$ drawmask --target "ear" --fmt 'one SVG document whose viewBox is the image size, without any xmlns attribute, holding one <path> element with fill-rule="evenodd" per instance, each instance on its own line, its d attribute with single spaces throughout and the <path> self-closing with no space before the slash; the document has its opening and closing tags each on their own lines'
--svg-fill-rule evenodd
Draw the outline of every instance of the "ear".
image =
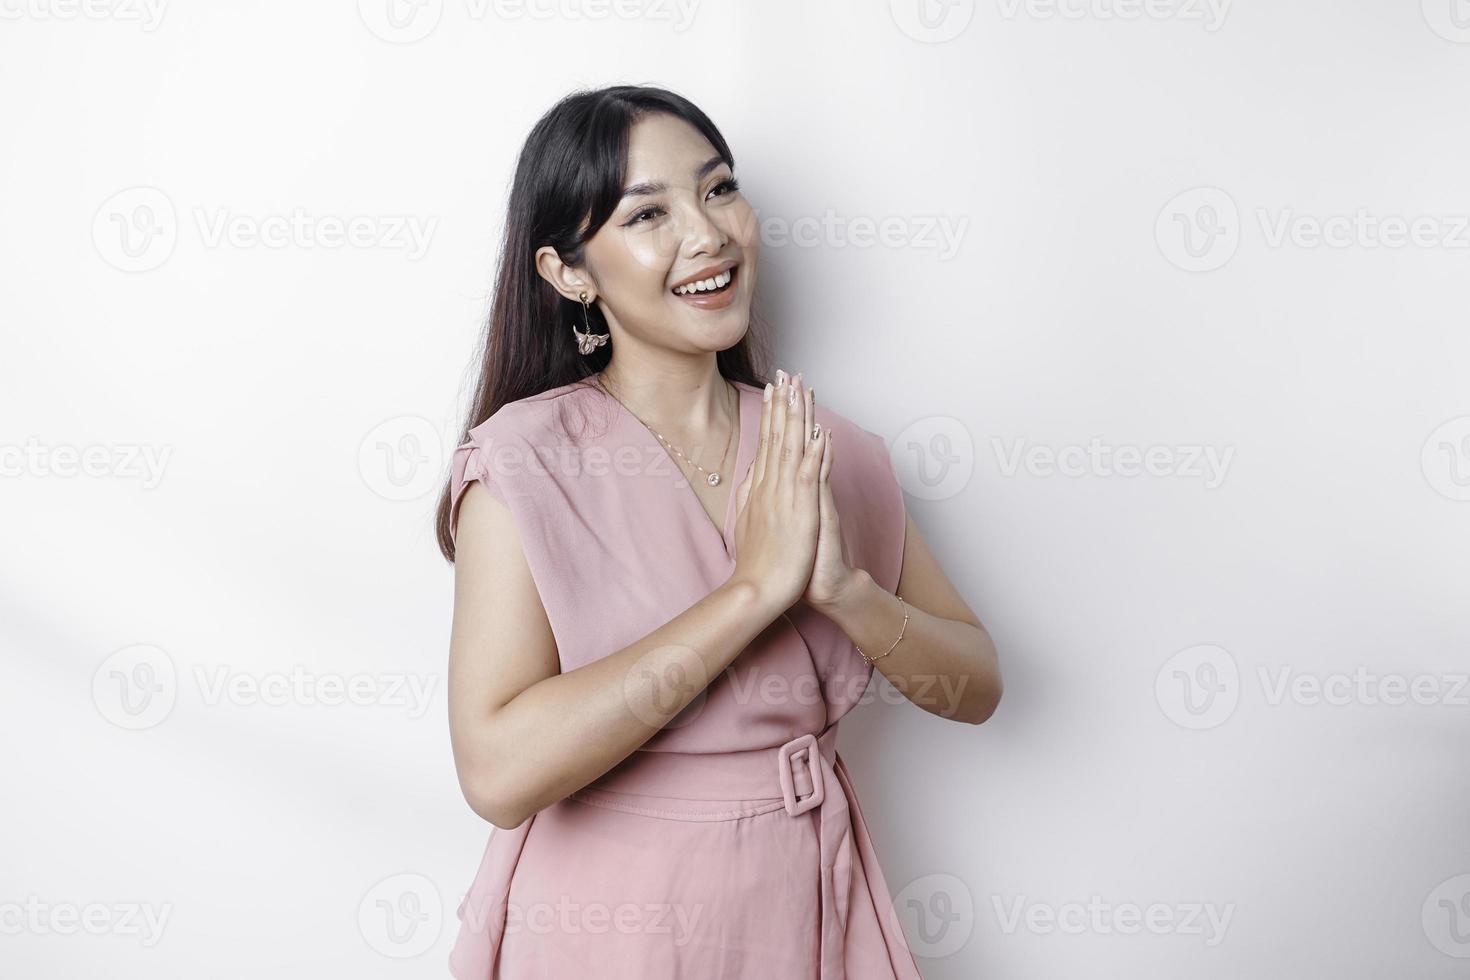
<svg viewBox="0 0 1470 980">
<path fill-rule="evenodd" d="M 574 302 L 580 302 L 580 293 L 586 291 L 589 304 L 596 299 L 596 290 L 582 271 L 566 264 L 552 246 L 543 246 L 535 253 L 535 263 L 538 274 L 552 285 L 563 297 Z"/>
</svg>

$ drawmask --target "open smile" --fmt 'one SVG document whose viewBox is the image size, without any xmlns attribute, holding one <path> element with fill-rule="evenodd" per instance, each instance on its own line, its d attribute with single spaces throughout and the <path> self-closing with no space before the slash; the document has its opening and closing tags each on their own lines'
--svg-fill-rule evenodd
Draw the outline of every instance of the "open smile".
<svg viewBox="0 0 1470 980">
<path fill-rule="evenodd" d="M 725 309 L 733 302 L 735 291 L 734 287 L 739 275 L 739 266 L 735 265 L 708 278 L 678 287 L 670 292 L 686 304 L 702 309 L 711 310 Z"/>
</svg>

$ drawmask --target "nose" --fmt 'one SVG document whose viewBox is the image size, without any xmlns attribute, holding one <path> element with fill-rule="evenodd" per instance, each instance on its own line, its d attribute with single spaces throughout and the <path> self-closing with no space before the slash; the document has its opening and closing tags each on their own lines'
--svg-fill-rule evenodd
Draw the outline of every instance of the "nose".
<svg viewBox="0 0 1470 980">
<path fill-rule="evenodd" d="M 729 236 L 725 232 L 704 207 L 697 204 L 688 209 L 687 216 L 683 222 L 683 240 L 680 248 L 684 257 L 691 257 L 706 254 L 719 254 L 724 248 Z"/>
</svg>

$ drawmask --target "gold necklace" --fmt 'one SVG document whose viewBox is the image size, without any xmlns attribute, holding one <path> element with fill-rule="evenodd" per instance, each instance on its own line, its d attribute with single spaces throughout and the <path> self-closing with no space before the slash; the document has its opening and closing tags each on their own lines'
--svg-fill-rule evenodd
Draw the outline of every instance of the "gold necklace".
<svg viewBox="0 0 1470 980">
<path fill-rule="evenodd" d="M 711 487 L 716 487 L 723 481 L 720 472 L 711 472 L 690 459 L 633 411 L 606 387 L 599 373 L 595 378 L 606 393 L 617 400 L 667 448 L 705 475 L 705 482 Z M 735 430 L 735 425 L 732 421 L 727 437 L 727 443 L 720 462 L 722 466 L 728 456 L 730 444 Z M 732 420 L 736 418 L 738 404 L 732 410 Z"/>
</svg>

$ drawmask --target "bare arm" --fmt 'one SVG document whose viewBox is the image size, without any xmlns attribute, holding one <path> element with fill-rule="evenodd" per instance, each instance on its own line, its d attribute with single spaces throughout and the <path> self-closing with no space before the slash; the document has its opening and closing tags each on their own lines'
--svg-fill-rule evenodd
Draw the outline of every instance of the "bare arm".
<svg viewBox="0 0 1470 980">
<path fill-rule="evenodd" d="M 705 688 L 774 620 L 797 600 L 812 566 L 816 546 L 819 470 L 826 437 L 809 444 L 787 434 L 806 432 L 805 399 L 775 410 L 780 392 L 763 406 L 758 457 L 741 489 L 748 488 L 736 525 L 737 566 L 729 581 L 639 641 L 584 666 L 561 674 L 555 641 L 509 509 L 474 482 L 461 500 L 456 541 L 455 600 L 449 666 L 449 702 L 451 738 L 462 791 L 474 811 L 498 827 L 509 828 L 598 778 L 646 742 Z"/>
<path fill-rule="evenodd" d="M 530 815 L 595 780 L 643 744 L 702 691 L 781 612 L 752 587 L 734 578 L 658 629 L 619 651 L 567 673 L 560 673 L 556 646 L 508 510 L 479 486 L 471 485 L 461 505 L 454 622 L 450 650 L 451 734 L 462 788 L 473 809 L 491 823 L 507 828 L 519 825 Z"/>
<path fill-rule="evenodd" d="M 897 592 L 908 606 L 909 622 L 904 628 L 904 611 L 895 594 L 881 588 L 866 571 L 856 569 L 850 584 L 835 601 L 818 608 L 842 628 L 863 652 L 877 659 L 874 665 L 900 693 L 924 710 L 948 719 L 980 724 L 993 714 L 1004 690 L 996 651 L 989 633 L 946 576 L 912 520 L 908 516 L 902 568 Z M 887 656 L 883 655 L 903 630 L 903 639 Z"/>
</svg>

